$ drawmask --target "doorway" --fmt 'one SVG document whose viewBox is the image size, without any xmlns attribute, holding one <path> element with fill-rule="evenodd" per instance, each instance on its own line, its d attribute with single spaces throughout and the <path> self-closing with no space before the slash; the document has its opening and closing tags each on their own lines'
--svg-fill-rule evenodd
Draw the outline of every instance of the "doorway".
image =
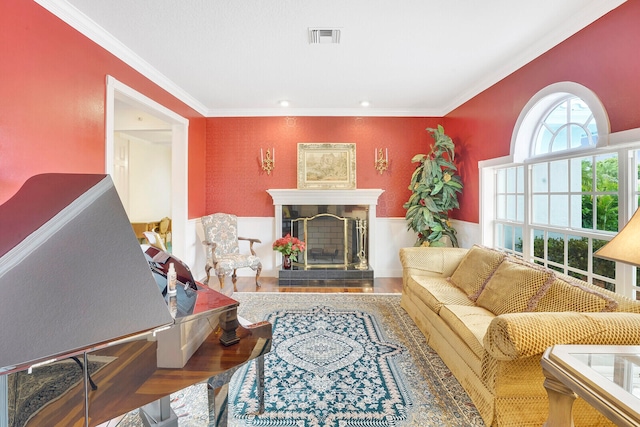
<svg viewBox="0 0 640 427">
<path fill-rule="evenodd" d="M 145 221 L 149 218 L 159 220 L 165 216 L 171 217 L 172 252 L 179 258 L 186 257 L 186 241 L 188 193 L 187 184 L 187 154 L 188 120 L 184 118 L 120 82 L 111 76 L 107 76 L 105 171 L 112 176 L 131 221 Z M 156 166 L 149 166 L 150 174 L 132 173 L 130 161 L 136 161 L 142 167 L 145 159 Z M 136 126 L 125 121 L 144 122 Z M 128 113 L 129 117 L 125 119 L 121 113 Z M 163 215 L 157 219 L 154 215 Z M 156 205 L 152 209 L 150 203 Z"/>
</svg>

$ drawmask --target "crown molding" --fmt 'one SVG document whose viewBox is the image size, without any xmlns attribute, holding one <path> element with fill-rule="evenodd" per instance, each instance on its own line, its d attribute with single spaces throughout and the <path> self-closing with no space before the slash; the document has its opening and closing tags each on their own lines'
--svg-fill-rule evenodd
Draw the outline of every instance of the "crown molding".
<svg viewBox="0 0 640 427">
<path fill-rule="evenodd" d="M 277 108 L 232 109 L 208 109 L 206 117 L 279 117 L 281 116 L 288 117 L 319 116 L 324 117 L 444 117 L 444 112 L 440 110 L 422 109 L 377 109 L 368 107 L 354 108 L 296 108 L 281 107 Z"/>
<path fill-rule="evenodd" d="M 33 0 L 38 4 L 125 63 L 202 115 L 206 115 L 207 108 L 200 102 L 189 94 L 135 53 L 129 48 L 84 14 L 76 8 L 64 0 Z"/>
</svg>

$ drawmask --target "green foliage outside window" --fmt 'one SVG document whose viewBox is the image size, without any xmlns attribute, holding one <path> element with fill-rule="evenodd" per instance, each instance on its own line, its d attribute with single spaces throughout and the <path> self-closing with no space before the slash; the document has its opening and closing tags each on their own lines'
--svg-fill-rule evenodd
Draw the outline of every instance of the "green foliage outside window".
<svg viewBox="0 0 640 427">
<path fill-rule="evenodd" d="M 584 237 L 580 238 L 574 238 L 566 240 L 568 247 L 566 265 L 581 271 L 588 271 L 588 238 Z M 563 238 L 547 238 L 547 260 L 564 260 L 564 246 L 565 242 Z M 593 272 L 599 275 L 613 279 L 615 278 L 615 262 L 600 259 L 593 257 Z M 541 237 L 534 237 L 534 254 L 544 254 L 544 239 Z M 616 291 L 611 283 L 594 280 L 594 284 L 604 287 L 612 291 Z M 568 275 L 583 280 L 588 279 L 585 275 L 570 271 Z M 604 245 L 604 241 L 596 240 L 593 244 L 593 251 L 595 251 Z M 562 271 L 562 270 L 549 265 L 549 268 Z"/>
<path fill-rule="evenodd" d="M 582 192 L 593 192 L 594 190 L 598 192 L 618 192 L 618 161 L 617 157 L 610 157 L 596 161 L 596 178 L 595 189 L 592 182 L 593 178 L 593 163 L 589 160 L 582 160 Z M 595 229 L 616 232 L 618 231 L 618 196 L 612 194 L 596 195 L 596 225 Z M 594 229 L 593 219 L 594 206 L 593 195 L 582 195 L 582 228 L 589 229 Z"/>
</svg>

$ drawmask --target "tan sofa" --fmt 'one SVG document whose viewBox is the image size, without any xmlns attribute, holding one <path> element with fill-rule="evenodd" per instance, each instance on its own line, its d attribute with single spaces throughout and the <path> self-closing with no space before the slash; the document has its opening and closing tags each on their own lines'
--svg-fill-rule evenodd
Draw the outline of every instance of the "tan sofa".
<svg viewBox="0 0 640 427">
<path fill-rule="evenodd" d="M 401 304 L 427 338 L 428 344 L 438 353 L 473 401 L 487 426 L 541 426 L 547 420 L 548 402 L 540 360 L 545 349 L 554 344 L 640 344 L 640 303 L 578 280 L 557 274 L 533 264 L 529 264 L 491 249 L 475 246 L 471 249 L 451 248 L 402 248 L 400 254 L 403 270 L 403 288 Z M 613 425 L 579 398 L 575 403 L 573 413 L 576 426 Z"/>
</svg>

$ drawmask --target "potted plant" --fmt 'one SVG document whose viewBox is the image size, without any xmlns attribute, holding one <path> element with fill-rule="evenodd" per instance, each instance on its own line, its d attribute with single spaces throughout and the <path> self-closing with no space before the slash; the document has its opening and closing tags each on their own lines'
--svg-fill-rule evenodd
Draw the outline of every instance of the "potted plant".
<svg viewBox="0 0 640 427">
<path fill-rule="evenodd" d="M 437 129 L 427 128 L 435 140 L 428 153 L 415 155 L 411 161 L 418 164 L 412 176 L 409 188 L 412 192 L 411 198 L 402 206 L 407 210 L 405 218 L 408 222 L 408 227 L 417 233 L 417 239 L 414 246 L 445 246 L 444 237 L 448 237 L 454 247 L 458 246 L 456 232 L 449 220 L 448 214 L 451 209 L 459 208 L 457 197 L 462 191 L 463 185 L 454 163 L 455 147 L 451 138 L 445 134 L 442 126 L 438 125 Z"/>
<path fill-rule="evenodd" d="M 297 254 L 305 250 L 305 243 L 297 238 L 287 234 L 287 235 L 275 241 L 272 246 L 275 251 L 282 253 L 284 257 L 283 262 L 283 268 L 287 269 L 291 268 L 291 261 L 297 261 Z"/>
</svg>

